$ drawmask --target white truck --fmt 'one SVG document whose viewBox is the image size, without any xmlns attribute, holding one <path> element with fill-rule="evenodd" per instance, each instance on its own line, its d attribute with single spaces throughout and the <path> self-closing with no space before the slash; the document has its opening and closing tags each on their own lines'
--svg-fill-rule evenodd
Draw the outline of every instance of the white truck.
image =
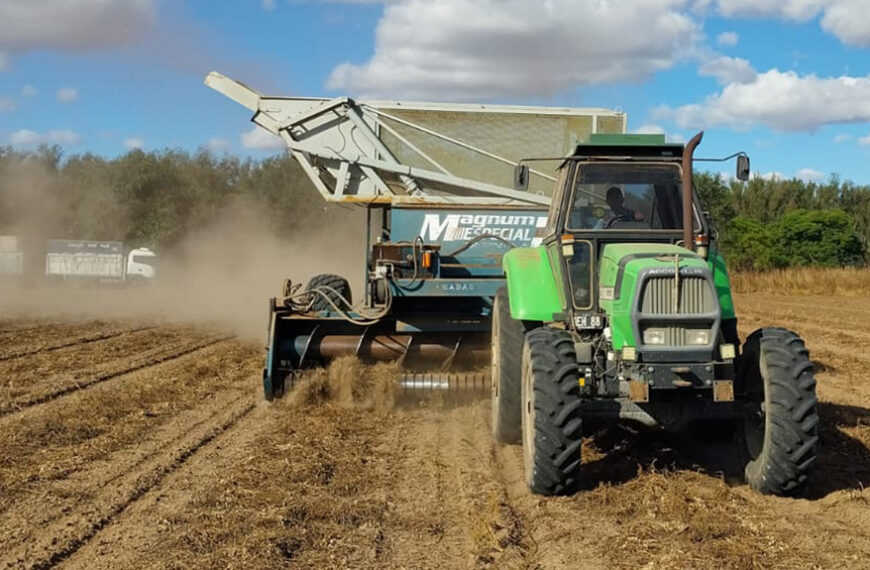
<svg viewBox="0 0 870 570">
<path fill-rule="evenodd" d="M 24 255 L 21 240 L 18 236 L 0 236 L 0 278 L 5 279 L 11 279 L 20 278 L 24 272 Z"/>
<path fill-rule="evenodd" d="M 47 281 L 93 281 L 110 284 L 145 284 L 153 281 L 156 271 L 155 265 L 156 254 L 148 248 L 136 248 L 127 250 L 122 242 L 114 241 L 62 240 L 48 240 L 46 245 L 45 274 Z"/>
</svg>

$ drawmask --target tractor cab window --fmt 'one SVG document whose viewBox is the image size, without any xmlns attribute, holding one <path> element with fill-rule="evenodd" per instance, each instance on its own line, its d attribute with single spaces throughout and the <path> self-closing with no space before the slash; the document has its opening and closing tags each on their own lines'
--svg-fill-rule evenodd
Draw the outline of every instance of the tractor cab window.
<svg viewBox="0 0 870 570">
<path fill-rule="evenodd" d="M 560 167 L 557 181 L 554 189 L 548 214 L 547 223 L 545 230 L 545 235 L 549 236 L 555 233 L 557 218 L 564 194 L 569 190 L 564 189 L 570 169 L 565 163 Z"/>
<path fill-rule="evenodd" d="M 681 170 L 675 165 L 657 165 L 630 163 L 583 163 L 578 166 L 575 182 L 571 214 L 567 221 L 568 229 L 577 230 L 677 230 L 682 228 Z"/>
</svg>

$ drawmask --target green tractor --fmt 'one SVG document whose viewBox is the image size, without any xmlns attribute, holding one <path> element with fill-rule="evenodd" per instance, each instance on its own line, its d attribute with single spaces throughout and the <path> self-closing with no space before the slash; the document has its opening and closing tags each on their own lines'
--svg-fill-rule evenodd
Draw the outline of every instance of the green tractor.
<svg viewBox="0 0 870 570">
<path fill-rule="evenodd" d="M 581 447 L 585 424 L 603 421 L 627 420 L 653 427 L 672 429 L 705 419 L 734 426 L 748 484 L 761 493 L 793 496 L 804 488 L 818 453 L 816 381 L 805 344 L 797 334 L 781 328 L 762 328 L 750 334 L 741 347 L 726 266 L 716 247 L 715 235 L 692 187 L 693 152 L 703 136 L 701 132 L 685 145 L 667 143 L 662 135 L 593 135 L 562 163 L 540 246 L 511 249 L 502 260 L 508 284 L 494 298 L 492 348 L 492 404 L 494 438 L 503 443 L 522 443 L 527 483 L 533 492 L 545 495 L 569 494 L 579 490 L 581 481 Z M 737 153 L 737 177 L 745 181 L 750 173 L 748 156 Z M 521 189 L 529 174 L 524 163 L 517 170 L 515 183 Z"/>
</svg>

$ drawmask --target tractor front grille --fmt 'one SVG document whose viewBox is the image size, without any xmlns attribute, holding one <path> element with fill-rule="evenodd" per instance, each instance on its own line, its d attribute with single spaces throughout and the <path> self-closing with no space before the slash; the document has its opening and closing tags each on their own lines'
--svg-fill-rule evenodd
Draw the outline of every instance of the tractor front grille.
<svg viewBox="0 0 870 570">
<path fill-rule="evenodd" d="M 700 276 L 688 276 L 679 278 L 678 306 L 673 305 L 675 301 L 674 288 L 678 285 L 674 277 L 657 276 L 649 278 L 645 283 L 642 295 L 641 312 L 648 315 L 685 315 L 708 314 L 714 311 L 716 307 L 712 286 L 708 280 Z"/>
</svg>

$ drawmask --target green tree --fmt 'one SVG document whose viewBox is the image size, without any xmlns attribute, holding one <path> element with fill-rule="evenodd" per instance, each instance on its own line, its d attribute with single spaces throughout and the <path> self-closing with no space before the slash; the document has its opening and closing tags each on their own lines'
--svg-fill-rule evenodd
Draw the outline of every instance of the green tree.
<svg viewBox="0 0 870 570">
<path fill-rule="evenodd" d="M 774 240 L 770 227 L 756 220 L 743 216 L 738 216 L 731 220 L 725 227 L 720 242 L 723 255 L 731 269 L 742 270 L 766 270 L 774 267 L 774 261 L 772 255 L 772 247 Z"/>
<path fill-rule="evenodd" d="M 863 253 L 861 241 L 855 231 L 854 222 L 847 213 L 839 209 L 811 210 L 793 210 L 782 216 L 772 228 L 774 239 L 772 255 L 775 264 L 779 266 L 801 267 L 806 266 L 844 266 L 858 264 L 862 259 Z"/>
</svg>

